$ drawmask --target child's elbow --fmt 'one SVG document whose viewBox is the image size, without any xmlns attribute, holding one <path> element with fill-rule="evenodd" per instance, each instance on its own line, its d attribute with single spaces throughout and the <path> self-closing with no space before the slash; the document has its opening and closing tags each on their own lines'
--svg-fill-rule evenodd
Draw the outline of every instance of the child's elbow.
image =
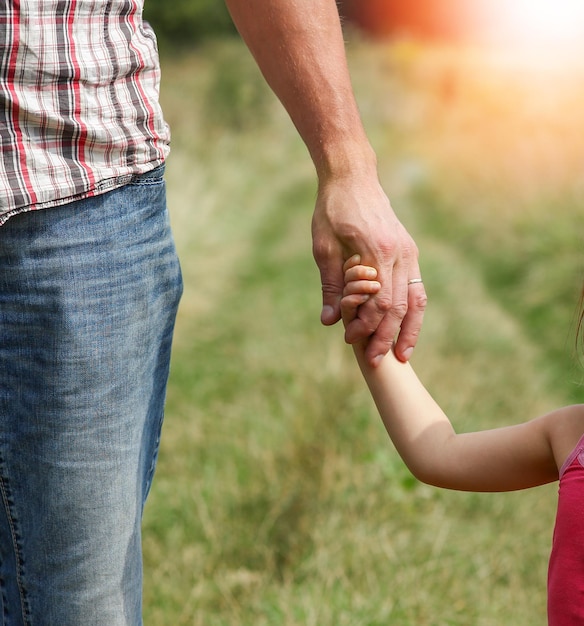
<svg viewBox="0 0 584 626">
<path fill-rule="evenodd" d="M 434 487 L 444 489 L 459 489 L 458 482 L 448 469 L 441 466 L 440 463 L 433 462 L 431 458 L 426 458 L 421 460 L 419 459 L 413 462 L 406 461 L 406 465 L 416 480 L 424 484 Z"/>
<path fill-rule="evenodd" d="M 442 487 L 441 481 L 436 471 L 430 464 L 422 462 L 410 462 L 406 461 L 406 465 L 416 480 L 427 485 L 435 487 Z"/>
</svg>

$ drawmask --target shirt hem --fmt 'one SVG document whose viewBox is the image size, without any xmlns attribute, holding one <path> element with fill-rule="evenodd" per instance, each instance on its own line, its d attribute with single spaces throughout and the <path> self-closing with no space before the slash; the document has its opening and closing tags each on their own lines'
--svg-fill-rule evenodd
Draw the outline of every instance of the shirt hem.
<svg viewBox="0 0 584 626">
<path fill-rule="evenodd" d="M 97 196 L 129 184 L 135 178 L 136 172 L 105 179 L 96 184 L 94 187 L 82 193 L 33 204 L 8 210 L 0 215 L 0 227 L 6 224 L 9 219 L 17 215 L 39 210 L 47 209 L 65 205 L 70 203 Z M 157 168 L 165 161 L 163 160 L 150 162 L 149 167 L 139 174 L 144 174 Z"/>
</svg>

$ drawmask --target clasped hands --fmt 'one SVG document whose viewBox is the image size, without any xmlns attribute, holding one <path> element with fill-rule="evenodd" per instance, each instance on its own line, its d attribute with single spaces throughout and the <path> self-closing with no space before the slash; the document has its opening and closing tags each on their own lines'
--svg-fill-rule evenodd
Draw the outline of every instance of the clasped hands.
<svg viewBox="0 0 584 626">
<path fill-rule="evenodd" d="M 333 325 L 342 318 L 345 326 L 345 339 L 348 344 L 364 343 L 365 359 L 375 368 L 391 349 L 400 361 L 408 361 L 417 342 L 421 329 L 427 300 L 418 262 L 418 249 L 412 238 L 395 215 L 385 194 L 376 179 L 360 177 L 357 183 L 351 175 L 349 179 L 321 185 L 313 219 L 313 254 L 320 271 L 323 295 L 322 324 Z M 343 297 L 345 312 L 340 311 Z"/>
</svg>

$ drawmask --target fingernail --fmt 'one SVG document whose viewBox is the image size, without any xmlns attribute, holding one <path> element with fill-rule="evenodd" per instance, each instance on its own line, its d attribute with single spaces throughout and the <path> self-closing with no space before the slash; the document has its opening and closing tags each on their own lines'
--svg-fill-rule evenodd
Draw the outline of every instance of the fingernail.
<svg viewBox="0 0 584 626">
<path fill-rule="evenodd" d="M 372 363 L 373 367 L 378 367 L 381 363 L 384 357 L 383 353 L 373 358 Z"/>
<path fill-rule="evenodd" d="M 408 361 L 411 357 L 413 353 L 414 348 L 413 347 L 409 347 L 402 353 L 403 357 L 404 360 Z"/>
<path fill-rule="evenodd" d="M 333 307 L 329 305 L 325 305 L 322 309 L 321 315 L 321 319 L 324 320 L 332 318 L 334 315 L 334 311 Z"/>
</svg>

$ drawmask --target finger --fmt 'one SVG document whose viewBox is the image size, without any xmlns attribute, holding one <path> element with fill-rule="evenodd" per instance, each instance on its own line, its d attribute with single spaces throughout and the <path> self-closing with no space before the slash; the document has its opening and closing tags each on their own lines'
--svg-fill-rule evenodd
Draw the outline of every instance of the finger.
<svg viewBox="0 0 584 626">
<path fill-rule="evenodd" d="M 374 298 L 370 299 L 359 308 L 357 317 L 352 320 L 351 323 L 346 325 L 345 336 L 345 342 L 352 344 L 366 340 L 374 333 L 382 319 L 384 318 L 391 306 L 391 288 L 386 287 L 391 285 L 392 269 L 385 270 L 383 274 L 385 278 L 379 281 L 374 281 L 380 286 Z M 348 271 L 354 274 L 358 272 L 360 267 L 368 267 L 366 266 L 358 266 Z M 384 292 L 381 297 L 379 295 L 382 290 Z"/>
<path fill-rule="evenodd" d="M 368 301 L 370 297 L 368 294 L 360 293 L 355 293 L 343 297 L 341 301 L 341 307 L 352 308 L 356 308 L 361 305 Z"/>
<path fill-rule="evenodd" d="M 352 344 L 357 343 L 365 340 L 372 336 L 383 318 L 385 317 L 386 311 L 381 310 L 376 300 L 377 296 L 371 298 L 359 308 L 358 315 L 351 323 L 346 326 L 345 335 L 345 342 Z"/>
<path fill-rule="evenodd" d="M 360 264 L 361 260 L 361 259 L 360 255 L 356 254 L 346 260 L 343 266 L 343 272 L 347 272 L 347 271 L 355 266 Z"/>
<path fill-rule="evenodd" d="M 372 336 L 369 341 L 366 350 L 366 357 L 370 363 L 374 366 L 378 365 L 382 359 L 391 349 L 402 324 L 403 320 L 407 313 L 408 305 L 408 295 L 407 274 L 402 267 L 395 267 L 392 277 L 392 282 L 391 305 Z M 363 307 L 359 311 L 360 316 Z"/>
<path fill-rule="evenodd" d="M 346 270 L 345 271 L 345 283 L 353 281 L 365 280 L 369 280 L 374 281 L 377 277 L 377 270 L 373 267 L 358 265 Z"/>
<path fill-rule="evenodd" d="M 371 336 L 368 348 L 368 353 L 376 349 L 380 350 L 380 354 L 385 356 L 398 332 L 401 322 L 407 310 L 407 268 L 402 264 L 397 264 L 392 267 L 381 268 L 379 281 L 381 288 L 367 303 L 359 308 L 358 317 L 346 330 L 346 342 L 353 343 L 361 341 Z"/>
<path fill-rule="evenodd" d="M 343 265 L 343 258 L 340 250 L 333 252 L 329 251 L 323 254 L 314 250 L 314 257 L 319 269 L 321 279 L 322 291 L 322 303 L 321 322 L 325 325 L 333 325 L 341 319 L 340 303 L 342 296 L 344 285 L 344 277 L 342 269 Z"/>
<path fill-rule="evenodd" d="M 343 322 L 346 325 L 350 323 L 357 315 L 358 307 L 365 303 L 369 299 L 370 295 L 359 293 L 348 295 L 343 297 L 341 301 L 341 314 Z"/>
<path fill-rule="evenodd" d="M 375 294 L 381 289 L 381 285 L 378 281 L 366 280 L 360 280 L 356 281 L 351 281 L 346 284 L 343 291 L 343 296 L 346 296 L 354 294 Z"/>
<path fill-rule="evenodd" d="M 397 358 L 403 361 L 409 360 L 417 343 L 421 330 L 425 311 L 427 303 L 427 295 L 423 283 L 409 284 L 408 297 L 408 309 L 405 318 L 403 319 L 400 331 L 394 350 Z"/>
</svg>

